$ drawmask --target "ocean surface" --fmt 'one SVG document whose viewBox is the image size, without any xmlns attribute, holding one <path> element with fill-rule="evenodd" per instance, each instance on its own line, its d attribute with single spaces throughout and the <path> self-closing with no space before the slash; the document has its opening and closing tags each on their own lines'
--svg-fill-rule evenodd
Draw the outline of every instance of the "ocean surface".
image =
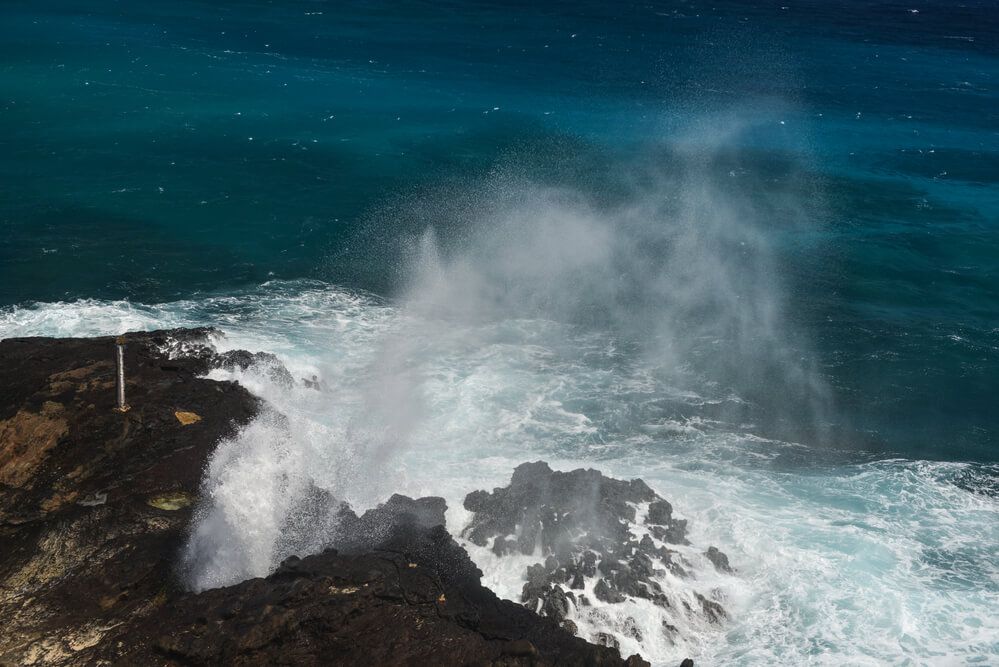
<svg viewBox="0 0 999 667">
<path fill-rule="evenodd" d="M 560 469 L 591 465 L 619 477 L 642 476 L 691 522 L 695 544 L 712 543 L 726 551 L 737 571 L 677 586 L 709 585 L 725 599 L 731 618 L 721 627 L 675 618 L 683 638 L 675 645 L 654 630 L 664 621 L 655 608 L 642 611 L 643 642 L 622 636 L 622 649 L 667 665 L 689 655 L 704 664 L 954 665 L 999 663 L 999 24 L 995 2 L 573 2 L 69 1 L 0 3 L 0 336 L 83 335 L 209 324 L 226 333 L 217 346 L 274 352 L 297 378 L 319 378 L 322 390 L 277 387 L 265 372 L 232 373 L 289 419 L 265 415 L 219 450 L 206 474 L 206 503 L 191 543 L 216 555 L 194 566 L 192 586 L 218 586 L 265 573 L 292 549 L 280 532 L 298 494 L 313 483 L 363 509 L 395 492 L 444 495 L 453 533 L 464 523 L 463 494 L 505 484 L 520 461 L 543 459 Z M 496 592 L 516 599 L 524 566 L 469 548 Z"/>
</svg>

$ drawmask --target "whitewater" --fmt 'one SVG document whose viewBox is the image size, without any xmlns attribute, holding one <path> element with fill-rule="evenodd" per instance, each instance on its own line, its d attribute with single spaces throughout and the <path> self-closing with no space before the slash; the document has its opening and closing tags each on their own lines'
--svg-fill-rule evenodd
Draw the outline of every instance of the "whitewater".
<svg viewBox="0 0 999 667">
<path fill-rule="evenodd" d="M 512 468 L 523 461 L 544 459 L 560 470 L 591 466 L 618 478 L 640 477 L 672 502 L 679 516 L 690 520 L 692 542 L 722 547 L 736 570 L 733 575 L 698 574 L 723 591 L 731 619 L 721 627 L 690 623 L 675 646 L 649 631 L 643 644 L 621 635 L 622 652 L 640 651 L 655 663 L 669 664 L 689 655 L 707 664 L 757 664 L 776 660 L 798 664 L 989 664 L 999 655 L 999 574 L 994 549 L 999 540 L 999 502 L 988 486 L 995 467 L 900 459 L 794 465 L 816 455 L 808 444 L 761 438 L 748 426 L 699 416 L 705 407 L 739 399 L 707 385 L 702 392 L 670 385 L 613 333 L 547 319 L 437 320 L 426 311 L 322 282 L 271 282 L 245 292 L 150 305 L 92 300 L 31 304 L 0 311 L 0 337 L 105 335 L 137 330 L 206 325 L 218 327 L 217 348 L 273 352 L 296 378 L 318 378 L 322 389 L 283 386 L 259 366 L 243 372 L 212 371 L 212 377 L 238 380 L 273 407 L 232 441 L 221 443 L 205 475 L 209 505 L 191 539 L 209 543 L 214 557 L 200 564 L 192 585 L 210 588 L 265 574 L 287 555 L 309 549 L 307 544 L 284 543 L 280 530 L 298 495 L 312 483 L 364 510 L 395 493 L 442 496 L 448 501 L 448 527 L 456 536 L 468 519 L 461 502 L 467 492 L 507 485 Z M 498 559 L 487 550 L 463 543 L 485 574 L 484 582 L 502 596 L 517 600 L 528 556 Z M 636 619 L 649 629 L 661 622 L 651 606 Z"/>
</svg>

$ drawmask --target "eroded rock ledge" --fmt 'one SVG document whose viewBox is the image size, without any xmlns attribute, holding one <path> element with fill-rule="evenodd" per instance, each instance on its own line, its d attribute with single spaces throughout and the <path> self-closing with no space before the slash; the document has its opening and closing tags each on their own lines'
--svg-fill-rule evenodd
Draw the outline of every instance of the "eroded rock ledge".
<svg viewBox="0 0 999 667">
<path fill-rule="evenodd" d="M 262 364 L 287 382 L 294 381 L 273 357 L 239 352 L 218 356 L 207 342 L 213 331 L 201 329 L 128 334 L 126 361 L 130 412 L 114 412 L 113 338 L 0 340 L 0 608 L 0 665 L 184 664 L 547 665 L 644 665 L 639 656 L 623 660 L 616 649 L 590 644 L 524 607 L 500 599 L 480 584 L 481 573 L 443 527 L 443 500 L 396 497 L 360 518 L 344 507 L 343 525 L 353 532 L 342 541 L 343 551 L 287 560 L 272 576 L 198 594 L 185 590 L 174 571 L 197 498 L 203 468 L 217 442 L 253 418 L 260 405 L 238 384 L 199 377 L 214 366 Z"/>
</svg>

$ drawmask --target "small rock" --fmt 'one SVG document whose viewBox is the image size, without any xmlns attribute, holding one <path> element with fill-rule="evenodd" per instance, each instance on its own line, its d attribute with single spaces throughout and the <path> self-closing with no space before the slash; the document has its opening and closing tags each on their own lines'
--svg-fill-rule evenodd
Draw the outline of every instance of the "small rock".
<svg viewBox="0 0 999 667">
<path fill-rule="evenodd" d="M 594 588 L 594 594 L 598 600 L 610 603 L 617 603 L 624 602 L 626 597 L 618 591 L 614 589 L 608 584 L 606 579 L 601 578 Z"/>
<path fill-rule="evenodd" d="M 153 496 L 147 500 L 147 504 L 152 507 L 162 510 L 169 511 L 176 511 L 190 506 L 194 501 L 193 496 L 183 492 L 174 492 Z"/>
<path fill-rule="evenodd" d="M 694 593 L 709 621 L 713 623 L 718 623 L 727 616 L 725 610 L 719 603 L 709 600 L 699 593 Z"/>
<path fill-rule="evenodd" d="M 541 614 L 553 618 L 557 621 L 563 621 L 570 610 L 570 603 L 561 587 L 555 586 L 546 594 L 541 610 Z"/>
<path fill-rule="evenodd" d="M 102 505 L 106 503 L 108 495 L 106 492 L 99 492 L 94 494 L 90 495 L 83 499 L 77 501 L 77 504 L 87 507 L 92 507 Z"/>
<path fill-rule="evenodd" d="M 710 546 L 705 554 L 708 559 L 712 562 L 717 570 L 724 572 L 731 573 L 732 569 L 726 555 L 714 546 Z"/>
<path fill-rule="evenodd" d="M 621 630 L 622 634 L 632 638 L 641 643 L 643 635 L 634 618 L 628 617 L 625 621 Z"/>
</svg>

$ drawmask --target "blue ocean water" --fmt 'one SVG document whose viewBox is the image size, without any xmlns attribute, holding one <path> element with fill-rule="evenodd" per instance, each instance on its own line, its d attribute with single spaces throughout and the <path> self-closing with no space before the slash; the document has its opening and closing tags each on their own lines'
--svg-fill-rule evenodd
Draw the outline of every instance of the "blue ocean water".
<svg viewBox="0 0 999 667">
<path fill-rule="evenodd" d="M 384 464 L 393 489 L 454 494 L 497 484 L 526 455 L 648 477 L 679 495 L 676 504 L 739 562 L 747 577 L 729 592 L 743 620 L 721 640 L 706 631 L 686 647 L 638 646 L 666 660 L 682 649 L 727 662 L 960 663 L 997 658 L 999 386 L 999 14 L 994 2 L 887 1 L 713 2 L 200 2 L 191 0 L 11 2 L 0 8 L 0 335 L 77 335 L 186 324 L 219 325 L 234 344 L 276 352 L 296 373 L 321 373 L 336 390 L 328 402 L 292 401 L 254 378 L 240 378 L 299 420 L 295 446 L 326 486 L 363 504 L 379 496 L 345 479 L 343 471 Z M 217 580 L 267 571 L 278 537 L 258 554 L 232 536 L 256 561 Z M 399 448 L 370 443 L 373 422 L 389 423 Z M 417 472 L 429 450 L 439 465 L 436 482 Z M 275 436 L 262 426 L 246 437 L 255 451 Z"/>
</svg>

